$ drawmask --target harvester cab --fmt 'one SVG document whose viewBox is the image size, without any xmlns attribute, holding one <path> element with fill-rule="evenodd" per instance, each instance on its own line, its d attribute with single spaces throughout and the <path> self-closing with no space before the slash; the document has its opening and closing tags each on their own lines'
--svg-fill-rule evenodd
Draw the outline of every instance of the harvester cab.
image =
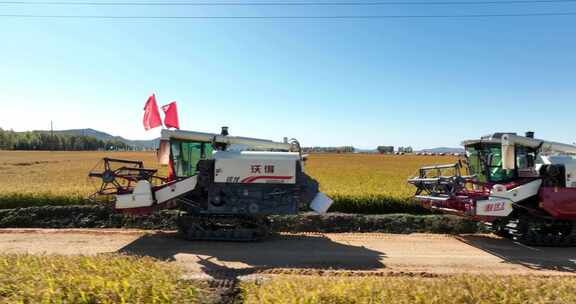
<svg viewBox="0 0 576 304">
<path fill-rule="evenodd" d="M 505 236 L 526 244 L 548 246 L 576 246 L 576 175 L 576 146 L 536 139 L 533 132 L 529 132 L 524 136 L 519 136 L 513 133 L 497 133 L 477 139 L 463 142 L 466 151 L 465 158 L 453 165 L 422 167 L 418 176 L 411 178 L 407 181 L 416 187 L 415 199 L 423 206 L 432 210 L 463 216 L 478 221 L 486 223 L 498 235 Z"/>
<path fill-rule="evenodd" d="M 296 214 L 301 211 L 312 210 L 323 214 L 330 206 L 333 200 L 318 191 L 318 183 L 304 172 L 305 157 L 301 154 L 300 144 L 296 140 L 277 142 L 261 139 L 230 136 L 227 127 L 223 127 L 220 134 L 173 130 L 163 130 L 158 151 L 159 163 L 168 167 L 168 177 L 160 177 L 155 169 L 145 169 L 141 162 L 105 159 L 103 172 L 90 172 L 90 176 L 101 179 L 103 185 L 96 194 L 111 197 L 116 211 L 135 214 L 149 214 L 162 209 L 179 209 L 178 224 L 181 233 L 188 239 L 217 240 L 255 240 L 264 238 L 269 231 L 269 215 Z M 128 168 L 124 166 L 114 170 L 110 166 L 109 161 L 118 161 L 133 165 Z"/>
</svg>

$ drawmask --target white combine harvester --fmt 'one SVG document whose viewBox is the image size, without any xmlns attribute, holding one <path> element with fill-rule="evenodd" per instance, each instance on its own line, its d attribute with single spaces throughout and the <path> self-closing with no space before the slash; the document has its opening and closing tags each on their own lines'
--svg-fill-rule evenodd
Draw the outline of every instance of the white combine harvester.
<svg viewBox="0 0 576 304">
<path fill-rule="evenodd" d="M 181 131 L 163 130 L 158 155 L 160 163 L 169 167 L 168 178 L 160 177 L 155 169 L 144 168 L 143 162 L 104 158 L 104 169 L 100 172 L 91 172 L 89 176 L 102 179 L 102 185 L 93 197 L 105 196 L 112 197 L 116 211 L 135 214 L 149 214 L 162 209 L 179 209 L 178 225 L 182 234 L 188 239 L 219 240 L 257 240 L 265 237 L 269 230 L 268 215 L 292 214 L 311 209 L 320 213 L 325 213 L 333 201 L 318 191 L 318 183 L 303 172 L 305 158 L 301 154 L 299 143 L 295 140 L 280 142 L 252 138 L 228 136 L 228 129 L 223 126 L 221 134 Z M 121 166 L 113 168 L 116 163 Z"/>
</svg>

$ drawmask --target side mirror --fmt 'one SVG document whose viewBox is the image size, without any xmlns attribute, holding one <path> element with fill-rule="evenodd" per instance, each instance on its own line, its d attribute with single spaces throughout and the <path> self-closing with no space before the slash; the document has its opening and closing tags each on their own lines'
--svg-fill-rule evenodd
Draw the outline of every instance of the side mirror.
<svg viewBox="0 0 576 304">
<path fill-rule="evenodd" d="M 160 142 L 160 146 L 158 152 L 158 160 L 159 164 L 163 165 L 167 165 L 169 164 L 170 152 L 170 142 L 167 140 L 161 140 Z"/>
<path fill-rule="evenodd" d="M 515 150 L 515 146 L 511 145 L 507 142 L 503 141 L 502 146 L 502 168 L 505 170 L 515 170 L 516 168 Z"/>
</svg>

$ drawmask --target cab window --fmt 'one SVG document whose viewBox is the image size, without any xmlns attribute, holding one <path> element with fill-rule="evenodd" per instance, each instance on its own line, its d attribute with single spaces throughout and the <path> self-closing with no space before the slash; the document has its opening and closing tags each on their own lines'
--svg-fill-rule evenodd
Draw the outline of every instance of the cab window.
<svg viewBox="0 0 576 304">
<path fill-rule="evenodd" d="M 212 147 L 210 144 L 197 142 L 189 142 L 173 140 L 171 142 L 171 155 L 173 164 L 173 168 L 176 175 L 182 177 L 195 175 L 196 173 L 198 161 L 209 157 L 212 155 Z"/>
</svg>

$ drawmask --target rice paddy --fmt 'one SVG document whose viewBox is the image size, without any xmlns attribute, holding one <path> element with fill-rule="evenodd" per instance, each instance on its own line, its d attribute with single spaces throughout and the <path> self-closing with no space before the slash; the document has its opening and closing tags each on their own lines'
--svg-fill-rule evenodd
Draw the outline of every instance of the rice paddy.
<svg viewBox="0 0 576 304">
<path fill-rule="evenodd" d="M 418 168 L 424 165 L 455 162 L 456 158 L 444 156 L 434 156 L 358 154 L 311 154 L 306 164 L 306 171 L 320 182 L 321 189 L 336 201 L 332 211 L 355 213 L 392 213 L 397 212 L 418 213 L 425 212 L 417 206 L 411 203 L 412 187 L 406 183 L 406 179 L 417 172 Z M 157 168 L 155 152 L 46 152 L 0 151 L 0 208 L 8 208 L 43 205 L 85 204 L 87 196 L 96 190 L 98 183 L 92 183 L 86 176 L 99 162 L 105 156 L 124 159 L 143 160 L 147 167 Z"/>
<path fill-rule="evenodd" d="M 174 265 L 145 257 L 140 258 L 113 254 L 108 255 L 88 256 L 34 255 L 0 255 L 0 302 L 5 303 L 157 303 L 205 303 L 202 298 L 204 294 L 198 284 L 194 285 L 180 280 L 181 270 Z"/>
<path fill-rule="evenodd" d="M 576 278 L 572 277 L 499 276 L 469 275 L 460 275 L 452 277 L 431 278 L 411 277 L 356 278 L 298 277 L 285 277 L 266 281 L 260 284 L 250 283 L 243 285 L 243 295 L 244 303 L 265 304 L 271 303 L 286 304 L 310 304 L 314 303 L 349 304 L 391 303 L 398 304 L 458 304 L 463 303 L 486 304 L 498 303 L 513 304 L 536 303 L 548 303 L 567 304 L 576 302 Z"/>
<path fill-rule="evenodd" d="M 209 303 L 213 297 L 203 284 L 181 280 L 182 270 L 173 264 L 151 258 L 109 254 L 91 256 L 23 255 L 2 254 L 0 258 L 0 302 L 5 303 Z M 240 303 L 314 304 L 319 303 L 419 303 L 423 304 L 458 303 L 576 303 L 576 277 L 495 276 L 458 275 L 434 278 L 404 277 L 353 278 L 349 277 L 281 276 L 261 281 L 240 283 L 241 295 L 236 300 Z M 311 154 L 306 165 L 306 171 L 320 182 L 322 190 L 335 199 L 334 211 L 365 213 L 422 212 L 411 200 L 413 189 L 405 182 L 408 177 L 417 173 L 418 168 L 424 165 L 456 162 L 455 157 L 435 156 L 344 154 Z M 0 151 L 0 208 L 10 208 L 34 205 L 59 205 L 84 203 L 87 196 L 97 188 L 87 179 L 87 174 L 105 156 L 116 158 L 143 160 L 148 167 L 156 167 L 155 153 L 62 152 L 14 152 Z"/>
</svg>

